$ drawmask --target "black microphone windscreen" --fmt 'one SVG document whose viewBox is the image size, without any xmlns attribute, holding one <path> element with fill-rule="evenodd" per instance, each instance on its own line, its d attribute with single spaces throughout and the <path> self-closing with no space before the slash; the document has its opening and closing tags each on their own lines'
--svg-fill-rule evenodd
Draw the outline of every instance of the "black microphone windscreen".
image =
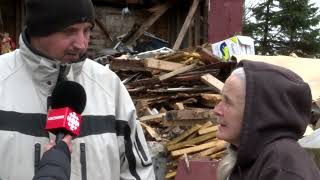
<svg viewBox="0 0 320 180">
<path fill-rule="evenodd" d="M 52 93 L 51 100 L 51 107 L 52 109 L 56 109 L 66 107 L 68 107 L 75 111 L 76 113 L 80 114 L 83 112 L 86 105 L 86 93 L 84 89 L 79 83 L 72 81 L 62 81 L 58 83 L 57 84 Z"/>
</svg>

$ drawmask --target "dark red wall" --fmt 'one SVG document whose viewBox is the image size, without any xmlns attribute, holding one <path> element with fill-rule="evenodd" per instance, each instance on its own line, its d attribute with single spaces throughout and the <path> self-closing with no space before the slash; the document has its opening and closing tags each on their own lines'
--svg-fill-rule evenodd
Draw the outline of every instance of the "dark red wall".
<svg viewBox="0 0 320 180">
<path fill-rule="evenodd" d="M 208 16 L 208 41 L 211 43 L 217 42 L 228 38 L 232 36 L 237 33 L 242 32 L 242 24 L 243 4 L 243 0 L 210 0 L 210 4 Z"/>
</svg>

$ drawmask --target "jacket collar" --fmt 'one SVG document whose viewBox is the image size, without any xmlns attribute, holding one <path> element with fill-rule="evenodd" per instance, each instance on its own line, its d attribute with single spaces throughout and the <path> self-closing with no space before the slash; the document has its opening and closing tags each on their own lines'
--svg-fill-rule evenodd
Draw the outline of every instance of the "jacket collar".
<svg viewBox="0 0 320 180">
<path fill-rule="evenodd" d="M 60 61 L 52 59 L 43 54 L 35 49 L 30 45 L 28 35 L 24 31 L 19 38 L 20 51 L 21 53 L 21 58 L 24 63 L 30 71 L 33 81 L 40 89 L 43 94 L 47 96 L 51 93 L 56 84 L 58 80 L 59 74 L 65 79 L 74 80 L 80 74 L 85 58 L 82 59 L 78 62 L 70 64 L 65 63 L 61 63 Z"/>
</svg>

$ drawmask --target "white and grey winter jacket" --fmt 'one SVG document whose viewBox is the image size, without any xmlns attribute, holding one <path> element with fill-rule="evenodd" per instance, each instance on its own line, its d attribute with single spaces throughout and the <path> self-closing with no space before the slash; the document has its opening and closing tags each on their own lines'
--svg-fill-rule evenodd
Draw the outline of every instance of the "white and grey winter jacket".
<svg viewBox="0 0 320 180">
<path fill-rule="evenodd" d="M 44 130 L 46 122 L 47 106 L 47 100 L 56 84 L 59 75 L 64 75 L 69 80 L 79 82 L 84 88 L 87 95 L 87 104 L 82 114 L 81 135 L 73 140 L 71 164 L 71 180 L 130 180 L 155 180 L 151 159 L 141 127 L 136 120 L 135 108 L 128 93 L 118 77 L 109 69 L 89 59 L 76 63 L 65 65 L 37 53 L 31 48 L 24 33 L 20 38 L 20 48 L 10 53 L 0 56 L 0 180 L 21 180 L 32 179 L 45 145 L 49 142 L 49 134 Z"/>
</svg>

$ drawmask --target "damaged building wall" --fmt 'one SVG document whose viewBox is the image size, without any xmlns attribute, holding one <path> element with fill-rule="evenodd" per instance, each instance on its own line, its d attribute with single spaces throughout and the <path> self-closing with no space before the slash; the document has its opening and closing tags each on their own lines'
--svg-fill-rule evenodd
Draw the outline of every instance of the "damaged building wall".
<svg viewBox="0 0 320 180">
<path fill-rule="evenodd" d="M 96 25 L 92 33 L 89 49 L 89 56 L 92 58 L 102 55 L 109 49 L 114 47 L 117 43 L 117 37 L 125 34 L 129 32 L 136 23 L 140 26 L 148 20 L 152 15 L 152 14 L 157 12 L 158 5 L 148 9 L 139 7 L 131 8 L 129 6 L 129 12 L 125 15 L 122 14 L 124 7 L 115 7 L 99 5 L 95 4 L 97 19 Z M 187 16 L 192 4 L 192 1 L 174 4 L 164 14 L 157 19 L 155 23 L 151 26 L 146 31 L 167 42 L 169 48 L 171 48 L 175 42 L 178 36 L 182 26 Z M 186 34 L 183 42 L 181 48 L 186 48 L 202 44 L 207 42 L 208 27 L 207 23 L 208 13 L 208 1 L 201 1 L 194 16 L 194 18 L 188 29 L 188 33 Z M 99 26 L 97 23 L 100 23 L 103 27 Z M 144 39 L 139 37 L 138 41 Z"/>
<path fill-rule="evenodd" d="M 0 0 L 0 33 L 9 33 L 9 35 L 13 40 L 17 42 L 18 41 L 21 30 L 23 27 L 24 16 L 21 15 L 24 14 L 24 0 Z"/>
<path fill-rule="evenodd" d="M 93 30 L 89 47 L 89 57 L 94 58 L 100 55 L 103 50 L 109 48 L 113 48 L 117 42 L 116 37 L 120 36 L 128 32 L 135 23 L 141 24 L 145 23 L 161 4 L 160 1 L 151 1 L 154 6 L 150 6 L 141 5 L 141 1 L 137 1 L 138 3 L 133 6 L 132 4 L 128 4 L 130 13 L 124 17 L 122 14 L 123 9 L 125 6 L 121 3 L 113 1 L 98 0 L 100 1 L 93 1 L 96 9 L 97 19 L 101 23 L 108 35 L 105 35 L 104 31 L 96 24 L 95 28 Z M 188 1 L 178 1 L 173 5 L 150 26 L 146 31 L 153 34 L 158 38 L 162 39 L 167 42 L 168 47 L 172 48 L 186 19 L 193 2 L 192 0 Z M 3 31 L 9 32 L 10 36 L 16 41 L 18 45 L 19 36 L 24 27 L 25 15 L 25 0 L 0 0 L 0 7 L 3 22 L 0 30 Z M 188 30 L 189 33 L 186 34 L 182 43 L 181 48 L 186 48 L 202 44 L 207 42 L 208 22 L 208 0 L 201 0 Z"/>
<path fill-rule="evenodd" d="M 103 54 L 106 49 L 115 47 L 118 41 L 117 38 L 129 32 L 133 27 L 135 23 L 141 24 L 152 14 L 144 9 L 132 9 L 129 14 L 125 15 L 122 14 L 123 8 L 110 7 L 104 6 L 96 6 L 96 18 L 97 18 L 95 27 L 92 32 L 91 36 L 91 40 L 89 46 L 89 55 L 92 57 L 98 56 L 101 54 Z M 168 24 L 166 18 L 160 18 L 153 26 L 148 29 L 148 32 L 154 34 L 158 37 L 163 39 L 167 39 L 166 35 L 167 35 Z M 100 26 L 96 23 L 102 23 L 103 27 Z M 107 36 L 106 34 L 104 31 L 107 31 Z"/>
<path fill-rule="evenodd" d="M 236 34 L 241 34 L 242 30 L 242 23 L 243 5 L 244 1 L 242 0 L 209 0 L 211 1 L 209 11 L 208 22 L 209 26 L 208 30 L 209 34 L 208 37 L 208 41 L 211 43 L 217 42 L 228 38 L 233 36 Z"/>
</svg>

